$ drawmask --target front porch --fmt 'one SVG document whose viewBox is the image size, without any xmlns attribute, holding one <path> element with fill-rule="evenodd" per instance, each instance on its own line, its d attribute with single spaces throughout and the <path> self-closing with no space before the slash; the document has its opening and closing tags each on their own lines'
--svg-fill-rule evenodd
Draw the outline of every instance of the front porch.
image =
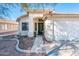
<svg viewBox="0 0 79 59">
<path fill-rule="evenodd" d="M 43 21 L 42 17 L 35 17 L 34 19 L 33 17 L 34 25 L 34 36 L 41 35 L 45 34 L 44 33 L 44 19 Z"/>
</svg>

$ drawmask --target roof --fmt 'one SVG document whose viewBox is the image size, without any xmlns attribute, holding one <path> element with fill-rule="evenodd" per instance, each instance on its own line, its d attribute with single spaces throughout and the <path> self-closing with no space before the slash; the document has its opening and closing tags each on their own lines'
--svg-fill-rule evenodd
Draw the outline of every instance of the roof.
<svg viewBox="0 0 79 59">
<path fill-rule="evenodd" d="M 11 24 L 9 23 L 14 24 L 18 24 L 18 22 L 11 20 L 4 19 L 0 19 L 0 25 L 1 23 L 5 24 L 3 23 L 7 24 Z"/>
<path fill-rule="evenodd" d="M 23 16 L 18 17 L 16 21 L 20 21 L 22 19 L 20 18 L 28 17 L 28 14 L 24 14 L 26 15 L 21 15 Z"/>
<path fill-rule="evenodd" d="M 16 21 L 18 21 L 22 19 L 20 18 L 28 17 L 30 13 L 31 14 L 43 14 L 44 16 L 44 17 L 40 17 L 43 18 L 43 19 L 46 18 L 79 18 L 79 14 L 72 14 L 60 13 L 54 11 L 48 10 L 29 10 L 28 13 L 22 16 L 18 17 Z M 39 17 L 39 16 L 35 18 L 41 18 Z"/>
<path fill-rule="evenodd" d="M 43 15 L 48 18 L 79 18 L 79 14 L 71 14 L 59 13 L 51 13 Z"/>
<path fill-rule="evenodd" d="M 30 13 L 31 14 L 47 14 L 51 11 L 49 10 L 30 10 L 26 13 L 28 14 L 23 15 L 19 17 L 18 17 L 16 21 L 20 21 L 22 19 L 20 18 L 28 17 Z"/>
<path fill-rule="evenodd" d="M 38 13 L 47 14 L 52 10 L 45 10 L 39 9 L 41 10 L 29 10 L 28 12 L 32 14 Z"/>
</svg>

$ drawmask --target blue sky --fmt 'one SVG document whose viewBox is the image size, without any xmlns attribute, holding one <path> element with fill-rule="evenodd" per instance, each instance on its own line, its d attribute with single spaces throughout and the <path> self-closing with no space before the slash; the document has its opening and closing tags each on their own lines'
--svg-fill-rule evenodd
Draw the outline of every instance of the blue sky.
<svg viewBox="0 0 79 59">
<path fill-rule="evenodd" d="M 56 6 L 56 11 L 58 12 L 71 13 L 79 13 L 79 3 L 63 3 L 65 4 L 60 4 Z"/>
<path fill-rule="evenodd" d="M 12 20 L 16 20 L 17 18 L 18 17 L 23 15 L 24 13 L 25 15 L 25 11 L 21 10 L 21 7 L 19 5 L 17 6 L 14 8 L 15 7 L 11 8 L 10 17 L 7 17 Z"/>
<path fill-rule="evenodd" d="M 58 4 L 55 8 L 56 12 L 71 13 L 79 13 L 79 3 L 62 3 Z M 22 10 L 21 11 L 21 7 L 19 6 L 15 7 L 17 8 L 11 8 L 12 10 L 10 13 L 11 16 L 8 18 L 12 20 L 16 20 L 16 18 L 26 13 Z M 53 10 L 53 6 L 52 5 L 50 6 L 45 6 L 45 8 L 49 8 Z M 32 4 L 31 7 L 33 8 Z"/>
</svg>

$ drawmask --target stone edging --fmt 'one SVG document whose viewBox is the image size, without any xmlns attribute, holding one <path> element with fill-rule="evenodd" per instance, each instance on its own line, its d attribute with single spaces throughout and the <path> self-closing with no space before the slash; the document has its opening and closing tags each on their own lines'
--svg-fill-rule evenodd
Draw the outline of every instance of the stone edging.
<svg viewBox="0 0 79 59">
<path fill-rule="evenodd" d="M 10 39 L 12 40 L 16 40 L 17 44 L 16 42 L 16 47 L 15 47 L 17 51 L 27 53 L 25 52 L 30 53 L 32 51 L 30 50 L 26 50 L 19 48 L 19 40 L 15 38 L 16 39 Z M 1 40 L 3 40 L 1 36 L 0 39 Z M 8 38 L 7 40 L 9 40 Z"/>
<path fill-rule="evenodd" d="M 16 39 L 17 43 L 16 46 L 16 50 L 18 50 L 18 51 L 26 53 L 26 52 L 29 53 L 32 51 L 30 50 L 26 50 L 19 48 L 19 41 L 20 40 Z"/>
</svg>

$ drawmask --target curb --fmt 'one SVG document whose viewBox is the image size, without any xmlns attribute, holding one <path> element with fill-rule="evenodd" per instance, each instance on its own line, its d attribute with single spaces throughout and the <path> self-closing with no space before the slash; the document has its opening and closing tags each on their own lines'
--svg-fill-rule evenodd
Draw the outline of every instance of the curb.
<svg viewBox="0 0 79 59">
<path fill-rule="evenodd" d="M 29 53 L 31 53 L 31 50 L 26 50 L 19 48 L 19 40 L 17 39 L 13 39 L 11 40 L 16 40 L 17 44 L 16 42 L 16 50 L 20 52 Z"/>
<path fill-rule="evenodd" d="M 27 53 L 25 52 L 30 53 L 32 52 L 30 50 L 26 50 L 19 48 L 19 41 L 20 40 L 16 39 L 17 43 L 16 46 L 16 50 L 22 52 Z"/>
</svg>

